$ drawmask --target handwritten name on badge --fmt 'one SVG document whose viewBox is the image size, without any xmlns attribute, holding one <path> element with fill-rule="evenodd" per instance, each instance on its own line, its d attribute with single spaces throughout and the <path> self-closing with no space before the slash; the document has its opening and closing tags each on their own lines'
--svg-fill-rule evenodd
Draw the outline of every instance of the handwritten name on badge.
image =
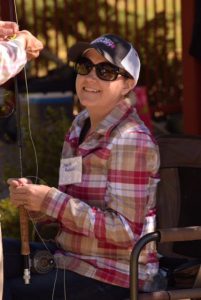
<svg viewBox="0 0 201 300">
<path fill-rule="evenodd" d="M 76 183 L 80 183 L 82 178 L 82 157 L 80 156 L 76 157 L 74 157 L 65 159 L 61 159 L 60 165 L 59 176 L 59 185 L 64 185 Z"/>
</svg>

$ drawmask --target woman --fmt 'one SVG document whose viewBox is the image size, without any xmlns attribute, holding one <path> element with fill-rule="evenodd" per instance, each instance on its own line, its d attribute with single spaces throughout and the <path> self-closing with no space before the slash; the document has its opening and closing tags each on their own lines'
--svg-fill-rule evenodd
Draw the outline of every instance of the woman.
<svg viewBox="0 0 201 300">
<path fill-rule="evenodd" d="M 116 35 L 109 34 L 100 37 L 90 43 L 78 43 L 69 50 L 69 60 L 74 61 L 76 70 L 78 74 L 76 80 L 76 91 L 81 104 L 86 108 L 75 119 L 64 141 L 59 177 L 59 189 L 53 188 L 43 185 L 30 184 L 26 179 L 9 179 L 11 201 L 16 207 L 22 205 L 33 215 L 39 217 L 39 211 L 42 219 L 49 218 L 60 225 L 60 229 L 55 239 L 56 243 L 52 251 L 59 270 L 59 276 L 54 291 L 57 299 L 64 299 L 61 283 L 65 281 L 67 299 L 124 299 L 129 296 L 129 261 L 131 251 L 138 239 L 147 232 L 154 230 L 155 224 L 155 193 L 158 180 L 157 175 L 159 160 L 158 149 L 150 133 L 138 116 L 134 107 L 133 89 L 137 82 L 140 70 L 140 61 L 137 53 L 131 44 Z M 44 275 L 32 275 L 33 285 L 22 287 L 22 280 L 16 275 L 9 279 L 5 272 L 6 283 L 14 295 L 12 299 L 37 299 L 50 299 L 47 294 L 54 282 L 55 270 Z M 158 262 L 154 245 L 148 245 L 141 255 L 139 272 L 140 278 L 139 287 L 143 290 L 150 290 L 154 277 L 158 270 Z M 8 247 L 15 249 L 11 241 L 4 245 L 5 260 L 9 262 L 9 254 Z M 38 280 L 41 284 L 42 290 L 37 291 Z"/>
</svg>

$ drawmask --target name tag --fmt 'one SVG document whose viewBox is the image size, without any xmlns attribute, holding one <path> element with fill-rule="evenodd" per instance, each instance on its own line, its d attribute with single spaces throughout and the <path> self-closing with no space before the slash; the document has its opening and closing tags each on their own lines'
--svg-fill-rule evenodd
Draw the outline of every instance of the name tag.
<svg viewBox="0 0 201 300">
<path fill-rule="evenodd" d="M 80 183 L 82 178 L 82 157 L 80 156 L 76 157 L 74 157 L 65 159 L 61 159 L 60 165 L 59 176 L 59 185 L 64 185 L 76 183 Z"/>
</svg>

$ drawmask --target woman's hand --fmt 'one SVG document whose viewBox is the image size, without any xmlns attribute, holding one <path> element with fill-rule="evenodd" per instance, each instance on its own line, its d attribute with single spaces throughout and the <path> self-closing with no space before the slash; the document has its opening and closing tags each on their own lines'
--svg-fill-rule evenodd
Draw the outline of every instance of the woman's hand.
<svg viewBox="0 0 201 300">
<path fill-rule="evenodd" d="M 7 182 L 9 186 L 9 190 L 12 186 L 13 188 L 15 187 L 24 185 L 32 183 L 33 182 L 29 179 L 25 178 L 9 178 L 7 181 Z"/>
<path fill-rule="evenodd" d="M 38 212 L 36 211 L 41 211 L 42 204 L 47 194 L 51 188 L 45 185 L 39 185 L 30 183 L 30 181 L 25 178 L 21 178 L 19 179 L 8 179 L 9 188 L 10 192 L 10 197 L 11 201 L 14 206 L 18 207 L 22 205 L 28 210 Z"/>
</svg>

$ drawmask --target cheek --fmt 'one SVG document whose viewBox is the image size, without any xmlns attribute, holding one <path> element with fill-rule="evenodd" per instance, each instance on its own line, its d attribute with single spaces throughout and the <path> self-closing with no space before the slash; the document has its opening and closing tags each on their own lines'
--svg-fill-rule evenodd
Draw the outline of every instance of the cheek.
<svg viewBox="0 0 201 300">
<path fill-rule="evenodd" d="M 79 76 L 77 75 L 75 83 L 76 91 L 79 87 L 80 81 L 79 79 Z"/>
<path fill-rule="evenodd" d="M 82 80 L 80 76 L 78 75 L 77 75 L 75 83 L 76 92 L 79 98 L 79 94 L 81 90 L 81 86 Z"/>
<path fill-rule="evenodd" d="M 110 97 L 118 98 L 123 96 L 124 86 L 123 82 L 121 81 L 115 81 L 117 82 L 112 82 L 108 87 L 109 91 L 106 92 L 112 96 Z"/>
</svg>

